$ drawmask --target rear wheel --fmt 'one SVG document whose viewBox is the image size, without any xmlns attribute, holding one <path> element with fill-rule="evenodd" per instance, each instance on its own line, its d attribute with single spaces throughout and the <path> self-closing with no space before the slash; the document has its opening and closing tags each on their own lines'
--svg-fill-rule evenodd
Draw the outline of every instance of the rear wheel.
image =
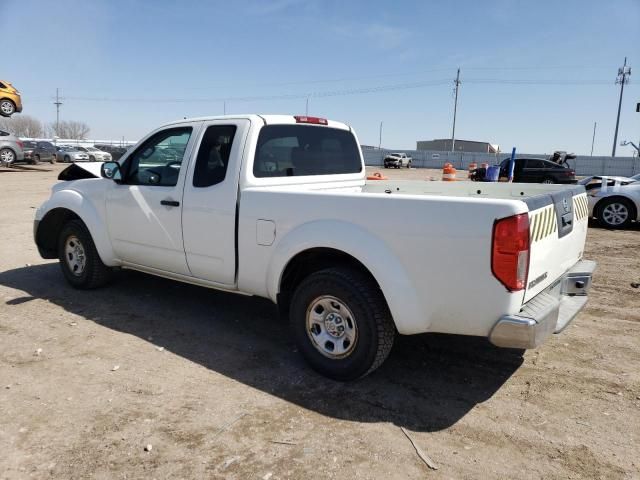
<svg viewBox="0 0 640 480">
<path fill-rule="evenodd" d="M 69 156 L 68 155 L 64 157 L 64 162 L 69 163 L 71 162 L 69 161 L 71 161 Z"/>
<path fill-rule="evenodd" d="M 390 352 L 395 335 L 395 327 L 386 302 L 380 289 L 369 276 L 355 269 L 343 268 L 330 268 L 312 274 L 302 281 L 295 291 L 291 302 L 290 319 L 295 339 L 303 356 L 316 371 L 332 379 L 344 381 L 357 379 L 373 371 L 382 364 Z"/>
<path fill-rule="evenodd" d="M 34 155 L 33 158 L 32 164 L 38 164 L 40 161 L 40 156 L 38 155 Z"/>
<path fill-rule="evenodd" d="M 93 155 L 89 157 L 89 161 L 93 162 L 97 160 L 95 158 Z"/>
<path fill-rule="evenodd" d="M 624 228 L 628 226 L 635 217 L 635 210 L 632 203 L 628 200 L 623 198 L 613 198 L 603 200 L 599 203 L 596 216 L 601 226 L 608 228 Z"/>
<path fill-rule="evenodd" d="M 541 183 L 544 184 L 554 184 L 555 182 L 552 178 L 548 177 L 547 177 L 543 179 Z"/>
<path fill-rule="evenodd" d="M 3 99 L 0 103 L 0 114 L 3 116 L 8 117 L 15 113 L 16 107 L 14 103 L 11 100 L 7 99 Z"/>
<path fill-rule="evenodd" d="M 0 150 L 0 163 L 2 163 L 6 165 L 9 165 L 14 162 L 16 157 L 14 151 L 9 148 L 4 148 Z"/>
<path fill-rule="evenodd" d="M 58 239 L 58 255 L 62 271 L 67 281 L 74 287 L 80 289 L 93 289 L 104 285 L 111 279 L 112 269 L 103 264 L 99 256 L 89 231 L 81 220 L 70 220 L 63 228 Z"/>
<path fill-rule="evenodd" d="M 410 160 L 407 164 L 407 168 L 410 169 L 412 164 L 412 163 Z"/>
</svg>

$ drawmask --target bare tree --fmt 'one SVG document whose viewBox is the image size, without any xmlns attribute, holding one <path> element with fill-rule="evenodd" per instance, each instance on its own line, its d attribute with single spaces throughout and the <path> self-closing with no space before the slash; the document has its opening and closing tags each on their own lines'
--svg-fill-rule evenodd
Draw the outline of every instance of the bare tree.
<svg viewBox="0 0 640 480">
<path fill-rule="evenodd" d="M 58 123 L 57 125 L 55 122 L 48 124 L 51 131 L 60 138 L 67 139 L 76 139 L 81 140 L 86 138 L 90 131 L 90 127 L 84 122 L 71 120 L 65 120 Z"/>
<path fill-rule="evenodd" d="M 43 126 L 41 122 L 33 117 L 26 115 L 19 115 L 8 118 L 0 118 L 0 129 L 7 131 L 19 137 L 36 138 L 42 138 L 44 134 L 43 130 Z"/>
</svg>

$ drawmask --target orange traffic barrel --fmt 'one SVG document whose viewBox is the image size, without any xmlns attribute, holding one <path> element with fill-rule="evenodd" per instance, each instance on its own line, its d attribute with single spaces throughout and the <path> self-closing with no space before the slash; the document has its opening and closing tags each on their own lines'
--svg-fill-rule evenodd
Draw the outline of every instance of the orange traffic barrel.
<svg viewBox="0 0 640 480">
<path fill-rule="evenodd" d="M 368 176 L 367 175 L 367 180 L 387 180 L 387 177 L 382 175 L 380 172 L 374 172 L 372 175 Z"/>
<path fill-rule="evenodd" d="M 443 173 L 442 180 L 445 181 L 455 181 L 456 179 L 456 169 L 450 164 L 445 164 L 444 168 L 443 169 Z"/>
</svg>

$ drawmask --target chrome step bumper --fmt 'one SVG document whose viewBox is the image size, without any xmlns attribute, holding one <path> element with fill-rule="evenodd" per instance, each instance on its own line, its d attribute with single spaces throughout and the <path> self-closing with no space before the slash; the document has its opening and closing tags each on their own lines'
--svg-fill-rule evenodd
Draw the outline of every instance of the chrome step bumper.
<svg viewBox="0 0 640 480">
<path fill-rule="evenodd" d="M 499 319 L 493 328 L 488 339 L 495 345 L 500 347 L 524 349 L 535 348 L 542 344 L 551 333 L 559 333 L 567 327 L 575 317 L 584 307 L 588 299 L 587 295 L 592 283 L 592 275 L 597 263 L 587 260 L 583 260 L 578 262 L 556 282 L 525 304 L 517 314 L 504 316 Z"/>
</svg>

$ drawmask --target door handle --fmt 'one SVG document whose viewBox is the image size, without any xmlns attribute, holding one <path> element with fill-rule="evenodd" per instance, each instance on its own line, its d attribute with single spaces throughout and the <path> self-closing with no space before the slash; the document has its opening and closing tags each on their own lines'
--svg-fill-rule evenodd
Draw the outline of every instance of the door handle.
<svg viewBox="0 0 640 480">
<path fill-rule="evenodd" d="M 178 207 L 180 204 L 180 202 L 172 200 L 161 200 L 161 205 L 174 207 Z"/>
</svg>

